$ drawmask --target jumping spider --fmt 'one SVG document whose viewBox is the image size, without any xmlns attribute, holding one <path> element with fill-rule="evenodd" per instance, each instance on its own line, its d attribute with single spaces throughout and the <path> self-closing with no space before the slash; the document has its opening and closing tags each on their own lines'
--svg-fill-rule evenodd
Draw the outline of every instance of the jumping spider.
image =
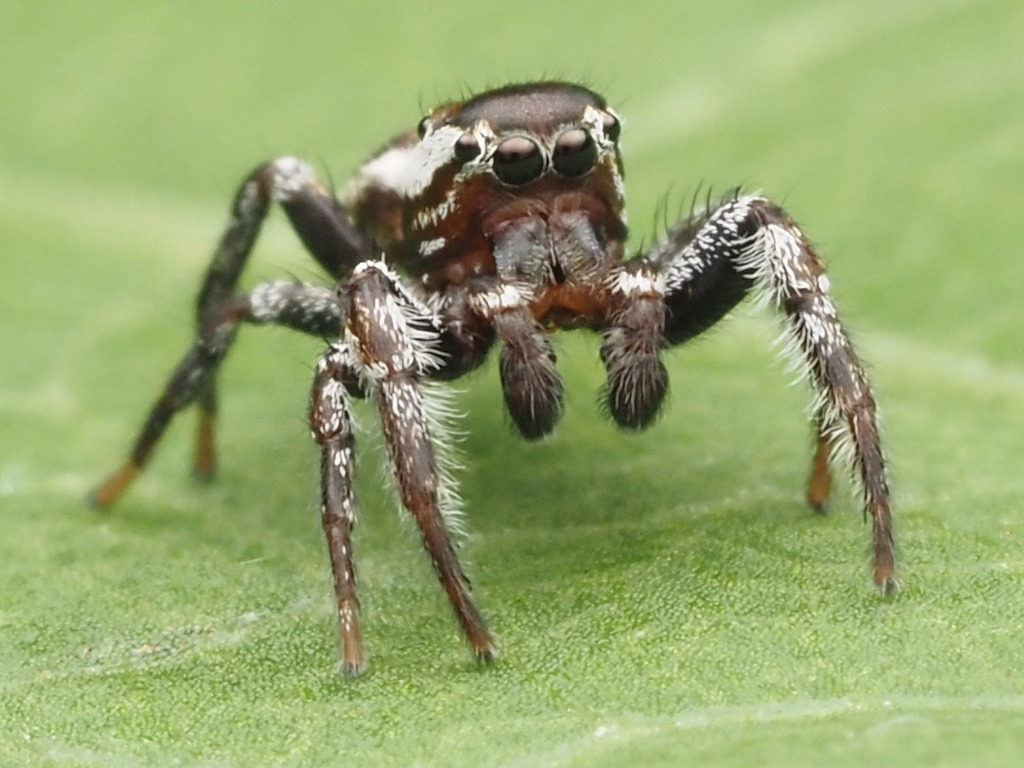
<svg viewBox="0 0 1024 768">
<path fill-rule="evenodd" d="M 471 598 L 445 518 L 459 501 L 446 459 L 444 416 L 437 408 L 436 380 L 454 379 L 480 366 L 497 340 L 504 401 L 515 428 L 528 440 L 550 434 L 562 412 L 563 390 L 548 333 L 558 329 L 586 328 L 602 334 L 600 355 L 607 371 L 606 408 L 618 426 L 636 431 L 651 424 L 668 388 L 661 349 L 686 342 L 719 320 L 750 292 L 782 312 L 790 345 L 812 385 L 816 450 L 807 495 L 812 506 L 821 509 L 831 492 L 830 459 L 848 455 L 865 511 L 873 521 L 874 582 L 886 594 L 896 589 L 889 498 L 874 399 L 865 373 L 839 319 L 822 263 L 797 224 L 776 204 L 760 195 L 735 195 L 697 209 L 646 252 L 625 257 L 626 221 L 619 118 L 600 95 L 575 84 L 544 82 L 504 87 L 433 109 L 414 130 L 394 138 L 361 167 L 338 198 L 301 159 L 284 157 L 259 166 L 243 181 L 198 297 L 197 338 L 150 412 L 127 460 L 91 497 L 101 507 L 116 500 L 147 461 L 173 415 L 194 401 L 200 407 L 195 469 L 202 478 L 213 474 L 217 371 L 242 323 L 281 325 L 332 341 L 318 361 L 312 386 L 310 426 L 321 451 L 322 524 L 327 538 L 336 595 L 345 674 L 359 674 L 365 667 L 352 555 L 354 442 L 350 399 L 371 398 L 377 406 L 400 501 L 415 519 L 432 562 L 474 653 L 484 661 L 495 657 L 495 644 Z M 279 202 L 308 251 L 337 282 L 337 288 L 276 280 L 239 294 L 235 287 L 271 204 Z"/>
</svg>

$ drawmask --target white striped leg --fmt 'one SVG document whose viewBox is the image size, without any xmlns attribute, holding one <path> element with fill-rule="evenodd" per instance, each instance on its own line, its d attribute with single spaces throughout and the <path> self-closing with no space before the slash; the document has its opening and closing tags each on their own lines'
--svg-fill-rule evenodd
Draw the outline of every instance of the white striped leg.
<svg viewBox="0 0 1024 768">
<path fill-rule="evenodd" d="M 465 634 L 478 658 L 487 662 L 496 656 L 494 644 L 481 616 L 470 596 L 468 582 L 460 565 L 448 527 L 458 499 L 450 469 L 446 464 L 448 437 L 444 405 L 433 386 L 421 378 L 438 367 L 438 329 L 428 310 L 406 291 L 399 278 L 382 262 L 365 262 L 357 266 L 345 290 L 348 304 L 347 332 L 352 350 L 358 355 L 367 383 L 377 402 L 385 440 L 401 502 L 417 522 L 425 547 Z"/>
<path fill-rule="evenodd" d="M 873 522 L 874 582 L 887 595 L 896 589 L 889 492 L 873 393 L 864 370 L 840 320 L 822 262 L 796 223 L 780 207 L 763 197 L 741 196 L 709 209 L 687 224 L 686 239 L 672 237 L 650 257 L 664 268 L 668 313 L 682 315 L 689 309 L 713 314 L 734 303 L 749 284 L 765 303 L 772 304 L 785 315 L 787 347 L 800 371 L 806 374 L 816 392 L 813 407 L 818 433 L 818 445 L 808 496 L 817 507 L 824 506 L 830 486 L 827 456 L 840 454 L 852 464 L 864 509 Z"/>
<path fill-rule="evenodd" d="M 282 325 L 316 336 L 338 336 L 341 328 L 341 310 L 334 291 L 325 287 L 298 283 L 272 282 L 257 286 L 249 294 L 229 299 L 219 304 L 201 328 L 192 347 L 172 373 L 149 413 L 124 464 L 90 495 L 91 501 L 98 506 L 110 505 L 120 496 L 148 461 L 174 416 L 197 399 L 202 410 L 196 453 L 196 473 L 201 478 L 211 478 L 215 467 L 213 440 L 214 411 L 204 407 L 203 397 L 213 391 L 211 383 L 230 349 L 241 323 Z"/>
<path fill-rule="evenodd" d="M 332 346 L 319 362 L 315 374 L 310 407 L 310 424 L 313 436 L 321 448 L 321 521 L 327 540 L 337 601 L 337 610 L 342 649 L 342 674 L 355 677 L 365 670 L 366 662 L 360 630 L 351 536 L 356 516 L 353 487 L 354 461 L 354 434 L 349 397 L 345 382 L 359 375 L 348 347 L 338 344 Z"/>
</svg>

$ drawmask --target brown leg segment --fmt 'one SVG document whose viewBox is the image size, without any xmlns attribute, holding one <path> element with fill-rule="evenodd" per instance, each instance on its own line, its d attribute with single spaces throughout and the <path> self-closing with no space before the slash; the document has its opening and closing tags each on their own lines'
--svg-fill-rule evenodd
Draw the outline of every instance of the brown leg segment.
<svg viewBox="0 0 1024 768">
<path fill-rule="evenodd" d="M 816 444 L 816 449 L 807 491 L 807 499 L 814 512 L 825 513 L 827 509 L 827 503 L 830 496 L 832 480 L 830 466 L 832 442 L 819 426 Z"/>
<path fill-rule="evenodd" d="M 117 499 L 120 495 L 130 484 L 141 468 L 130 458 L 126 463 L 121 466 L 117 471 L 107 478 L 103 484 L 92 492 L 89 497 L 90 504 L 97 507 L 103 507 L 107 506 Z"/>
<path fill-rule="evenodd" d="M 172 419 L 181 410 L 198 399 L 201 405 L 196 454 L 196 474 L 204 479 L 210 477 L 214 469 L 214 412 L 210 405 L 215 394 L 210 384 L 235 338 L 240 322 L 278 324 L 318 336 L 340 334 L 341 311 L 333 291 L 324 287 L 293 283 L 275 282 L 257 286 L 250 294 L 227 301 L 203 328 L 198 339 L 169 379 L 161 396 L 153 406 L 125 464 L 102 484 L 89 498 L 97 506 L 106 506 L 115 501 L 148 461 Z"/>
<path fill-rule="evenodd" d="M 891 525 L 889 495 L 875 414 L 875 403 L 869 395 L 851 410 L 848 421 L 855 448 L 855 462 L 864 494 L 866 513 L 871 517 L 873 529 L 874 568 L 873 575 L 874 582 L 883 594 L 890 595 L 898 590 L 898 582 L 895 571 L 894 543 Z"/>
<path fill-rule="evenodd" d="M 194 461 L 194 475 L 201 480 L 211 480 L 216 473 L 216 458 L 214 442 L 215 424 L 215 408 L 208 403 L 201 401 Z M 214 391 L 211 387 L 210 392 Z"/>
<path fill-rule="evenodd" d="M 335 347 L 322 359 L 315 376 L 311 400 L 310 424 L 314 437 L 321 446 L 321 518 L 327 541 L 337 602 L 339 629 L 342 647 L 342 674 L 356 677 L 366 669 L 366 663 L 359 623 L 351 534 L 355 521 L 355 503 L 352 484 L 354 465 L 354 438 L 348 396 L 343 380 L 353 372 L 344 348 Z"/>
<path fill-rule="evenodd" d="M 147 462 L 174 415 L 193 401 L 206 378 L 216 369 L 231 343 L 239 319 L 233 316 L 225 318 L 208 337 L 199 339 L 172 375 L 161 396 L 152 408 L 125 464 L 90 495 L 90 503 L 100 507 L 109 505 L 117 499 Z"/>
</svg>

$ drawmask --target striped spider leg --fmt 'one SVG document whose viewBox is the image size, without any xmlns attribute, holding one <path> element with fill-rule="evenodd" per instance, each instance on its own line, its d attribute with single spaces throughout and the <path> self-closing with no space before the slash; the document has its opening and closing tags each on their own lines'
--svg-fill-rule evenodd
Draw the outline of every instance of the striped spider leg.
<svg viewBox="0 0 1024 768">
<path fill-rule="evenodd" d="M 459 501 L 452 469 L 449 421 L 451 414 L 441 389 L 423 378 L 442 367 L 445 359 L 439 356 L 442 333 L 432 312 L 405 288 L 400 278 L 382 261 L 358 264 L 341 293 L 346 310 L 344 337 L 321 358 L 314 380 L 310 420 L 314 437 L 321 446 L 321 484 L 323 524 L 328 540 L 334 576 L 343 646 L 343 672 L 358 675 L 366 667 L 359 630 L 350 537 L 355 515 L 352 482 L 354 463 L 352 422 L 347 391 L 354 378 L 378 409 L 386 446 L 401 503 L 416 521 L 425 547 L 466 636 L 478 658 L 486 662 L 496 657 L 495 645 L 469 593 L 468 582 L 459 563 L 449 528 L 458 519 Z"/>
<path fill-rule="evenodd" d="M 346 213 L 307 164 L 289 156 L 259 166 L 241 184 L 232 203 L 230 219 L 218 245 L 198 295 L 196 307 L 196 337 L 193 345 L 169 379 L 162 393 L 152 407 L 125 463 L 91 494 L 90 501 L 97 506 L 106 507 L 118 499 L 149 459 L 175 414 L 195 402 L 200 408 L 194 460 L 195 475 L 208 480 L 215 473 L 214 430 L 217 405 L 216 375 L 242 323 L 282 325 L 320 338 L 336 338 L 341 331 L 341 311 L 334 291 L 329 287 L 282 281 L 264 283 L 246 294 L 237 294 L 237 282 L 253 248 L 272 201 L 278 202 L 285 210 L 310 253 L 333 275 L 340 275 L 367 254 L 367 244 Z"/>
<path fill-rule="evenodd" d="M 812 384 L 816 448 L 807 496 L 813 508 L 822 511 L 831 490 L 830 462 L 833 458 L 851 463 L 866 517 L 870 516 L 873 527 L 873 581 L 885 595 L 897 589 L 888 485 L 874 398 L 866 373 L 840 320 L 823 264 L 797 224 L 777 205 L 759 195 L 738 196 L 694 213 L 641 259 L 626 265 L 629 271 L 615 278 L 619 292 L 631 288 L 635 294 L 607 333 L 603 354 L 609 374 L 609 409 L 619 423 L 633 428 L 650 422 L 664 394 L 665 376 L 657 357 L 659 337 L 666 346 L 684 343 L 717 321 L 742 298 L 750 292 L 783 313 L 787 351 Z M 655 298 L 659 297 L 664 309 L 660 312 Z"/>
<path fill-rule="evenodd" d="M 349 214 L 303 161 L 287 157 L 260 166 L 242 182 L 232 206 L 231 216 L 198 295 L 196 341 L 173 372 L 148 415 L 125 462 L 89 496 L 94 506 L 107 507 L 120 497 L 149 460 L 174 416 L 193 402 L 200 406 L 194 468 L 198 477 L 209 478 L 215 470 L 213 442 L 216 375 L 242 324 L 277 324 L 320 338 L 349 339 L 332 345 L 316 369 L 309 422 L 322 454 L 322 521 L 331 558 L 343 648 L 342 670 L 352 676 L 366 669 L 359 629 L 350 535 L 355 516 L 351 479 L 353 441 L 349 398 L 372 392 L 378 403 L 401 500 L 419 524 L 426 548 L 478 658 L 489 661 L 497 652 L 469 592 L 442 514 L 458 507 L 455 486 L 444 460 L 446 446 L 428 435 L 428 431 L 444 437 L 442 400 L 436 392 L 425 392 L 416 379 L 431 372 L 447 379 L 483 362 L 492 336 L 468 315 L 440 333 L 428 310 L 403 288 L 397 276 L 382 262 L 357 262 L 367 249 Z M 236 286 L 272 201 L 280 202 L 308 251 L 331 273 L 345 276 L 338 291 L 327 287 L 286 281 L 267 282 L 239 295 Z M 451 312 L 466 314 L 465 299 L 453 302 Z"/>
</svg>

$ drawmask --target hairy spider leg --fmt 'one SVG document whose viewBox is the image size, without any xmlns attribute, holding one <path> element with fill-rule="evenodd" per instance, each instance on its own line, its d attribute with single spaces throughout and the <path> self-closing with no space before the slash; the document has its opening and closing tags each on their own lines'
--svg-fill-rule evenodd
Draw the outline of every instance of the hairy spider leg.
<svg viewBox="0 0 1024 768">
<path fill-rule="evenodd" d="M 442 365 L 439 353 L 440 331 L 430 310 L 407 291 L 399 278 L 382 262 L 364 262 L 356 267 L 349 283 L 341 288 L 347 309 L 345 340 L 369 395 L 376 400 L 387 450 L 402 506 L 414 517 L 435 570 L 477 658 L 487 662 L 496 656 L 496 649 L 482 617 L 469 594 L 469 584 L 457 556 L 448 526 L 456 521 L 459 501 L 452 472 L 449 419 L 451 415 L 440 391 L 422 378 Z M 332 552 L 336 581 L 346 582 L 347 553 L 341 552 L 342 542 L 332 540 L 334 522 L 350 516 L 351 450 L 332 448 L 313 427 L 318 440 L 327 450 L 321 467 L 328 475 L 322 482 L 326 507 L 324 517 Z M 346 404 L 337 387 L 319 371 L 330 370 L 338 352 L 329 352 L 317 374 L 313 399 L 318 410 L 314 423 L 346 422 Z M 346 628 L 348 591 L 338 590 L 343 639 L 353 631 Z M 362 660 L 345 650 L 349 673 L 358 671 Z"/>
<path fill-rule="evenodd" d="M 321 338 L 337 337 L 342 327 L 342 312 L 334 291 L 322 286 L 276 281 L 257 286 L 248 294 L 232 298 L 219 306 L 217 313 L 209 316 L 192 347 L 172 373 L 162 393 L 151 409 L 125 463 L 91 494 L 90 501 L 97 506 L 107 506 L 115 501 L 148 461 L 170 422 L 177 413 L 207 392 L 206 384 L 214 375 L 229 350 L 241 323 L 282 325 Z"/>
<path fill-rule="evenodd" d="M 200 412 L 194 462 L 195 474 L 202 478 L 210 478 L 215 472 L 214 426 L 217 407 L 216 370 L 231 345 L 239 321 L 281 323 L 318 336 L 337 337 L 340 315 L 330 290 L 312 286 L 277 283 L 254 290 L 248 298 L 235 295 L 237 282 L 253 248 L 272 201 L 280 203 L 309 252 L 335 278 L 364 258 L 368 247 L 342 206 L 306 163 L 291 157 L 284 157 L 258 166 L 241 184 L 232 203 L 230 221 L 222 235 L 198 295 L 196 308 L 197 336 L 196 343 L 172 375 L 159 401 L 154 405 L 126 463 L 92 494 L 92 502 L 102 506 L 113 502 L 129 484 L 148 459 L 173 415 L 191 402 L 198 402 Z"/>
<path fill-rule="evenodd" d="M 339 628 L 342 645 L 342 673 L 350 677 L 360 675 L 367 667 L 360 630 L 351 534 L 355 519 L 355 502 L 352 481 L 354 474 L 354 434 L 349 394 L 345 382 L 358 376 L 359 369 L 349 347 L 339 343 L 331 346 L 318 363 L 312 389 L 310 408 L 310 425 L 313 436 L 321 448 L 321 521 L 327 540 L 337 604 Z"/>
<path fill-rule="evenodd" d="M 809 499 L 819 509 L 823 507 L 830 489 L 829 460 L 844 459 L 851 463 L 865 512 L 873 523 L 874 582 L 883 593 L 890 594 L 896 589 L 889 492 L 874 398 L 868 380 L 829 293 L 830 284 L 821 261 L 801 230 L 782 208 L 760 195 L 737 196 L 699 212 L 681 224 L 646 256 L 646 261 L 659 266 L 664 276 L 666 315 L 665 337 L 668 344 L 680 344 L 714 323 L 751 289 L 765 302 L 774 306 L 785 316 L 789 351 L 814 388 L 813 409 L 817 435 L 817 445 L 808 492 Z"/>
<path fill-rule="evenodd" d="M 335 279 L 368 255 L 368 246 L 348 213 L 307 163 L 295 157 L 285 156 L 258 166 L 241 184 L 233 203 L 231 219 L 215 253 L 197 300 L 197 324 L 200 329 L 223 302 L 228 301 L 236 289 L 237 282 L 250 254 L 272 201 L 281 205 L 307 250 Z M 195 474 L 202 478 L 211 478 L 215 471 L 214 426 L 217 407 L 216 376 L 213 372 L 201 385 L 197 398 L 200 412 L 195 459 Z"/>
</svg>

